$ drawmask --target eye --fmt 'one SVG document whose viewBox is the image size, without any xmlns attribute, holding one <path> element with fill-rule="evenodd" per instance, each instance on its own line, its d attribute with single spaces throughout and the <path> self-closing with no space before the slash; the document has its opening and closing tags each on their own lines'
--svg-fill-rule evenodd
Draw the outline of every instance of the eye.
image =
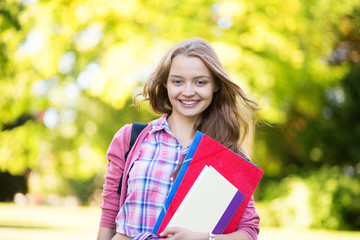
<svg viewBox="0 0 360 240">
<path fill-rule="evenodd" d="M 205 85 L 208 81 L 206 80 L 200 79 L 196 81 L 196 85 L 201 86 Z"/>
<path fill-rule="evenodd" d="M 173 83 L 177 85 L 179 85 L 183 82 L 181 81 L 183 80 L 176 79 L 172 80 Z"/>
</svg>

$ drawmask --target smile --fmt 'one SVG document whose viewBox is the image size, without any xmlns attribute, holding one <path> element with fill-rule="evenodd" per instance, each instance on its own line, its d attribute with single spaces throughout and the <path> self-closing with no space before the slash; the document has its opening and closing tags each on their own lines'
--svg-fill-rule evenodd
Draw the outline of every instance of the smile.
<svg viewBox="0 0 360 240">
<path fill-rule="evenodd" d="M 198 103 L 200 101 L 198 100 L 180 100 L 180 101 L 183 105 L 192 106 Z"/>
</svg>

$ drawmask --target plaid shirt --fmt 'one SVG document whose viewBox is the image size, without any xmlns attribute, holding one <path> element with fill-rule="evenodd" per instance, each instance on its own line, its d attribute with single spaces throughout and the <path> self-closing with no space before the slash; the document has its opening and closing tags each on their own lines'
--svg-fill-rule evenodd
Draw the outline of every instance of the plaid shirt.
<svg viewBox="0 0 360 240">
<path fill-rule="evenodd" d="M 151 232 L 156 222 L 157 217 L 160 213 L 164 203 L 167 197 L 173 182 L 172 176 L 175 170 L 185 156 L 189 149 L 189 146 L 184 149 L 172 133 L 166 120 L 167 114 L 153 122 L 152 128 L 141 144 L 140 156 L 134 163 L 129 173 L 127 196 L 125 201 L 117 216 L 116 221 L 117 231 L 135 239 L 147 239 L 151 238 Z"/>
</svg>

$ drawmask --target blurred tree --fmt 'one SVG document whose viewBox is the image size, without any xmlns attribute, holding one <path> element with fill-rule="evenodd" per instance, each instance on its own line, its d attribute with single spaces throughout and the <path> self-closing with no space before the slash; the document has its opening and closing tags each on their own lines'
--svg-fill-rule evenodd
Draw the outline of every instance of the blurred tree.
<svg viewBox="0 0 360 240">
<path fill-rule="evenodd" d="M 359 31 L 360 23 L 359 13 L 360 8 L 355 8 L 352 13 L 341 17 L 337 25 L 333 24 L 334 30 L 338 35 L 338 41 L 333 43 L 334 48 L 323 61 L 330 67 L 345 67 L 349 72 L 336 81 L 322 87 L 312 84 L 308 87 L 317 88 L 318 94 L 312 97 L 308 91 L 304 92 L 310 97 L 319 99 L 312 106 L 307 102 L 310 109 L 316 107 L 316 112 L 299 110 L 299 102 L 304 101 L 293 99 L 290 103 L 287 113 L 287 123 L 275 125 L 271 128 L 259 129 L 257 137 L 267 143 L 270 159 L 275 159 L 276 165 L 268 160 L 269 174 L 281 178 L 293 173 L 304 174 L 310 170 L 315 170 L 323 166 L 331 166 L 338 165 L 344 167 L 344 171 L 351 171 L 352 175 L 360 173 L 360 150 L 359 146 L 360 132 L 360 110 L 357 104 L 360 99 L 360 35 Z"/>
<path fill-rule="evenodd" d="M 259 151 L 254 151 L 264 157 L 259 157 L 266 169 L 265 179 L 261 182 L 262 188 L 268 190 L 258 193 L 263 200 L 271 200 L 277 197 L 280 192 L 286 193 L 283 188 L 279 188 L 280 180 L 292 175 L 298 175 L 306 179 L 311 195 L 309 202 L 312 210 L 313 218 L 311 223 L 313 227 L 349 230 L 360 230 L 360 193 L 358 187 L 360 176 L 360 109 L 358 105 L 360 97 L 360 8 L 356 7 L 348 14 L 341 15 L 331 26 L 337 37 L 333 44 L 333 48 L 327 57 L 323 58 L 324 63 L 330 67 L 343 67 L 349 70 L 335 81 L 317 89 L 318 93 L 317 111 L 312 113 L 300 110 L 297 101 L 292 100 L 287 113 L 287 121 L 283 124 L 275 124 L 271 127 L 263 126 L 258 129 L 256 136 L 260 143 L 256 146 Z M 319 205 L 323 210 L 319 212 Z M 311 83 L 311 87 L 317 86 Z"/>
</svg>

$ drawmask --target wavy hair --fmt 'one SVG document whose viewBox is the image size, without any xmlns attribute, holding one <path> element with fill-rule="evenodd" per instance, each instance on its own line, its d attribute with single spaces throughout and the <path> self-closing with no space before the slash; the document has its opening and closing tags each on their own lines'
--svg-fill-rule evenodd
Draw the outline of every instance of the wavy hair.
<svg viewBox="0 0 360 240">
<path fill-rule="evenodd" d="M 144 85 L 143 92 L 134 97 L 134 102 L 139 95 L 145 97 L 140 103 L 148 100 L 153 111 L 159 114 L 171 114 L 172 108 L 165 86 L 167 81 L 172 61 L 175 56 L 180 55 L 200 58 L 209 69 L 213 75 L 217 89 L 213 96 L 213 100 L 207 109 L 200 115 L 195 124 L 194 128 L 209 136 L 235 152 L 245 157 L 243 152 L 241 146 L 248 133 L 250 124 L 253 124 L 253 115 L 254 111 L 259 109 L 258 104 L 248 98 L 240 87 L 234 82 L 229 77 L 219 60 L 212 46 L 205 40 L 201 38 L 192 38 L 179 42 L 174 46 L 163 56 L 155 70 L 149 77 Z"/>
</svg>

